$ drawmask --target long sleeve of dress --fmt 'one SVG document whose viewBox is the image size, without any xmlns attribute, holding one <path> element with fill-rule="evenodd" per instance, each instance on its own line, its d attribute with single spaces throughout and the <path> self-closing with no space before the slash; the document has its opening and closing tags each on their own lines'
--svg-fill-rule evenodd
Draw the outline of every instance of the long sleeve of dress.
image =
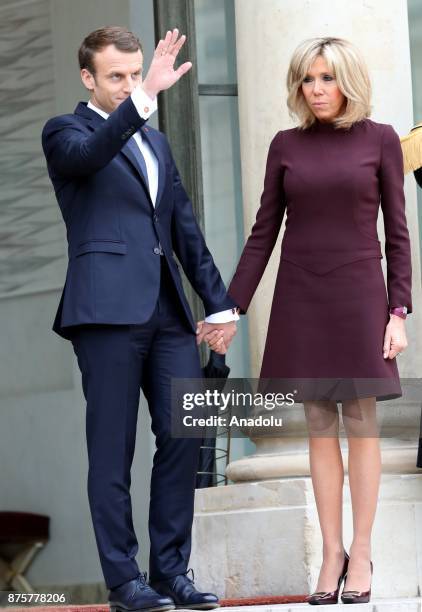
<svg viewBox="0 0 422 612">
<path fill-rule="evenodd" d="M 283 189 L 283 175 L 281 163 L 282 132 L 278 132 L 270 144 L 267 160 L 263 192 L 261 197 L 261 201 L 253 228 L 244 248 L 235 273 L 228 290 L 228 294 L 240 308 L 242 313 L 246 312 L 267 265 L 278 236 L 286 207 Z"/>
<path fill-rule="evenodd" d="M 381 204 L 384 219 L 385 235 L 385 251 L 387 263 L 387 290 L 390 307 L 407 306 L 408 312 L 412 312 L 411 287 L 411 281 L 412 273 L 410 243 L 405 214 L 405 201 L 403 187 L 404 178 L 403 171 L 403 159 L 399 137 L 390 125 L 386 125 L 383 134 L 381 160 L 379 173 Z"/>
</svg>

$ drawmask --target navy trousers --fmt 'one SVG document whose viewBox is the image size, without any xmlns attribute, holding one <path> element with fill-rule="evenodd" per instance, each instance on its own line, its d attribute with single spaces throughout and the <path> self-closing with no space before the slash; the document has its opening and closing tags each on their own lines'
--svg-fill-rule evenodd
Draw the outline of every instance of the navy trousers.
<svg viewBox="0 0 422 612">
<path fill-rule="evenodd" d="M 131 480 L 131 467 L 134 453 L 140 388 L 144 392 L 149 406 L 156 443 L 151 479 L 149 524 L 150 544 L 150 579 L 157 580 L 168 578 L 187 571 L 191 547 L 191 529 L 193 518 L 195 483 L 201 439 L 177 439 L 171 437 L 171 377 L 188 378 L 201 378 L 202 374 L 195 335 L 188 324 L 165 262 L 162 256 L 160 292 L 154 313 L 147 323 L 140 325 L 93 325 L 76 328 L 72 341 L 82 375 L 83 390 L 87 402 L 86 417 L 86 432 L 89 464 L 88 481 L 88 494 L 91 513 L 102 569 L 107 587 L 113 588 L 137 576 L 139 569 L 135 558 L 138 550 L 138 543 L 133 527 L 130 490 Z"/>
</svg>

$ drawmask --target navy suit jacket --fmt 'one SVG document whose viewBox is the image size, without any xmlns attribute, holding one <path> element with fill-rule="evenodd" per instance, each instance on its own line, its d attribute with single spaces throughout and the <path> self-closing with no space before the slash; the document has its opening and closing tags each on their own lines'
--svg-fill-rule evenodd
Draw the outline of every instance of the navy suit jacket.
<svg viewBox="0 0 422 612">
<path fill-rule="evenodd" d="M 50 119 L 43 128 L 42 142 L 49 173 L 67 230 L 69 259 L 66 280 L 53 328 L 61 336 L 68 337 L 71 326 L 86 324 L 142 324 L 150 318 L 156 305 L 160 284 L 160 251 L 164 254 L 182 304 L 194 331 L 196 327 L 183 290 L 176 255 L 194 289 L 202 299 L 206 316 L 233 306 L 195 218 L 191 202 L 184 189 L 165 134 L 146 126 L 129 96 L 106 120 L 84 103 L 79 103 L 74 114 L 64 115 Z M 158 159 L 159 171 L 158 193 L 155 208 L 141 172 L 131 151 L 122 148 L 130 137 L 139 129 Z"/>
</svg>

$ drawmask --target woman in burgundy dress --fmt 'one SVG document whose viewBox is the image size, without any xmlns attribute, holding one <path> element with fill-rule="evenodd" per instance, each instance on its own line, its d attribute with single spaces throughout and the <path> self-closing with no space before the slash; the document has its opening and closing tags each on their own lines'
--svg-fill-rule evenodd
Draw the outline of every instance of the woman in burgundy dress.
<svg viewBox="0 0 422 612">
<path fill-rule="evenodd" d="M 323 540 L 323 561 L 316 592 L 307 599 L 312 604 L 337 603 L 341 582 L 347 577 L 341 599 L 346 603 L 369 601 L 372 569 L 371 556 L 371 532 L 376 509 L 381 466 L 375 401 L 397 398 L 402 394 L 395 357 L 407 346 L 404 318 L 411 309 L 411 259 L 403 189 L 403 162 L 399 138 L 392 126 L 369 120 L 371 88 L 365 64 L 356 48 L 346 41 L 335 38 L 318 38 L 305 41 L 295 50 L 288 72 L 288 106 L 299 122 L 298 127 L 277 132 L 270 145 L 261 204 L 228 292 L 242 313 L 246 312 L 274 248 L 285 212 L 286 223 L 261 373 L 264 379 L 305 379 L 313 381 L 311 388 L 304 386 L 303 399 L 308 426 L 311 474 Z M 342 416 L 348 439 L 348 465 L 353 514 L 354 535 L 349 557 L 344 550 L 342 538 L 342 494 L 344 474 L 338 436 L 339 418 L 337 401 L 342 403 Z M 381 266 L 381 250 L 376 224 L 380 204 L 384 218 L 387 273 L 387 293 Z"/>
</svg>

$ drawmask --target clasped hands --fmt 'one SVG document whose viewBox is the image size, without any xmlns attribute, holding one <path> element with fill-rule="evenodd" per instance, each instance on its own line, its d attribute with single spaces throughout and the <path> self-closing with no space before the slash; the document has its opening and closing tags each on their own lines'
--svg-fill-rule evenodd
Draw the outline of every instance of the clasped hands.
<svg viewBox="0 0 422 612">
<path fill-rule="evenodd" d="M 210 349 L 219 354 L 225 354 L 231 342 L 237 331 L 236 322 L 232 321 L 225 323 L 208 323 L 204 321 L 198 321 L 196 333 L 197 333 L 197 342 L 198 346 L 203 340 L 207 343 Z"/>
</svg>

